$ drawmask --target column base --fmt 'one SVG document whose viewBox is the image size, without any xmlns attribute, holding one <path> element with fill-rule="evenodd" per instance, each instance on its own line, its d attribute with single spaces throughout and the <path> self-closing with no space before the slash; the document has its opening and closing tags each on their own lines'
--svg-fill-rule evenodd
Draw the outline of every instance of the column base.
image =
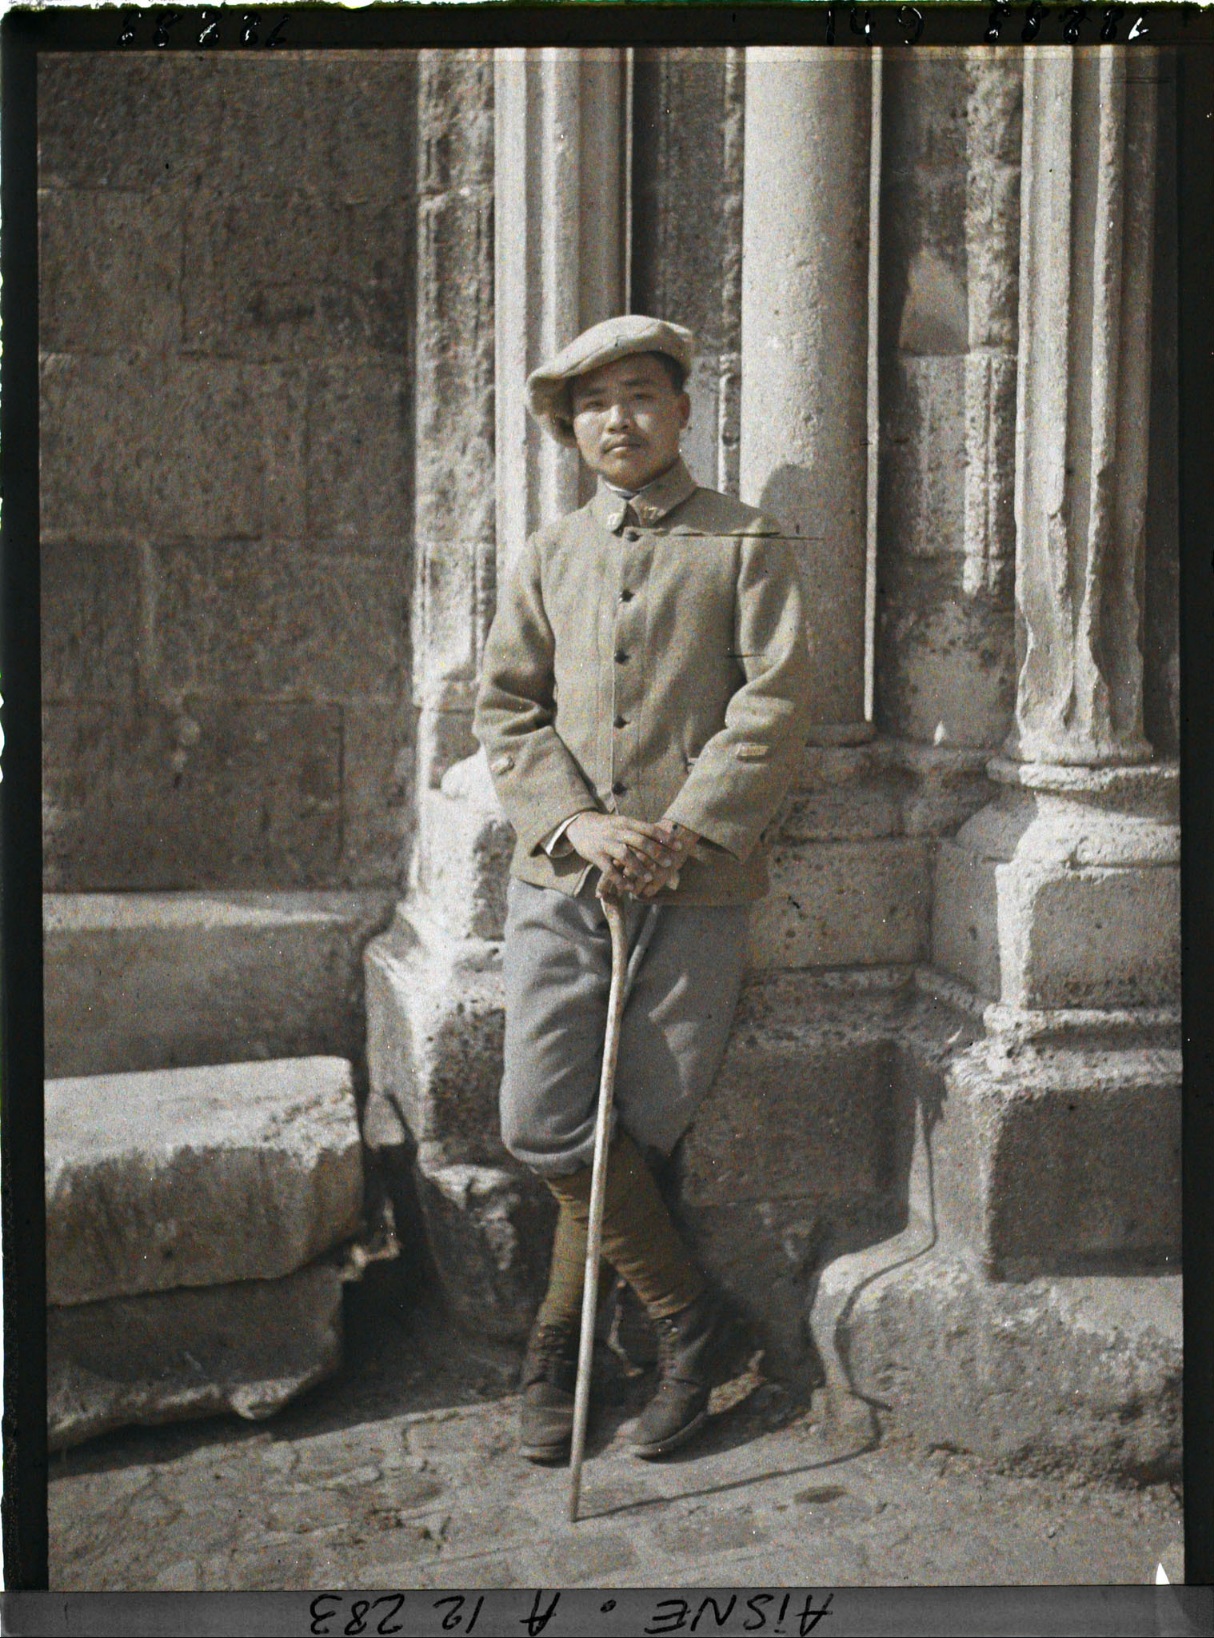
<svg viewBox="0 0 1214 1638">
<path fill-rule="evenodd" d="M 954 840 L 941 841 L 937 865 L 932 940 L 932 965 L 964 981 L 980 994 L 1021 1010 L 1154 1007 L 1172 1005 L 1179 992 L 1179 834 L 1175 766 L 1086 769 L 1023 765 L 995 760 L 988 771 L 1003 787 L 997 799 L 965 822 Z"/>
<path fill-rule="evenodd" d="M 524 1170 L 466 1165 L 435 1165 L 431 1157 L 419 1155 L 415 1162 L 414 1179 L 431 1255 L 444 1301 L 454 1319 L 472 1335 L 486 1335 L 505 1342 L 525 1339 L 545 1290 L 556 1217 L 555 1202 L 541 1180 Z"/>
<path fill-rule="evenodd" d="M 524 1337 L 543 1293 L 555 1213 L 545 1186 L 512 1159 L 501 1144 L 498 1108 L 504 1023 L 499 943 L 451 936 L 426 915 L 423 905 L 399 910 L 394 928 L 368 947 L 366 958 L 370 1090 L 363 1128 L 368 1145 L 381 1152 L 387 1186 L 394 1196 L 416 1197 L 440 1293 L 454 1317 L 471 1330 L 509 1341 Z"/>
<path fill-rule="evenodd" d="M 511 832 L 497 803 L 482 755 L 450 767 L 439 789 L 425 792 L 411 898 L 397 908 L 394 923 L 365 952 L 369 1094 L 363 1125 L 366 1144 L 381 1152 L 386 1184 L 396 1200 L 415 1201 L 440 1290 L 453 1316 L 471 1330 L 506 1340 L 523 1338 L 541 1298 L 548 1265 L 555 1209 L 543 1184 L 515 1162 L 501 1143 L 499 1110 L 504 1028 L 501 946 Z"/>
<path fill-rule="evenodd" d="M 813 1331 L 829 1370 L 821 1402 L 827 1421 L 842 1438 L 896 1436 L 921 1447 L 971 1451 L 998 1468 L 1048 1474 L 1070 1470 L 1094 1478 L 1142 1484 L 1180 1477 L 1181 1463 L 1182 1314 L 1180 1276 L 1102 1277 L 1045 1277 L 1017 1285 L 991 1283 L 961 1260 L 931 1247 L 928 1226 L 916 1222 L 903 1241 L 840 1259 L 823 1272 L 814 1306 Z"/>
</svg>

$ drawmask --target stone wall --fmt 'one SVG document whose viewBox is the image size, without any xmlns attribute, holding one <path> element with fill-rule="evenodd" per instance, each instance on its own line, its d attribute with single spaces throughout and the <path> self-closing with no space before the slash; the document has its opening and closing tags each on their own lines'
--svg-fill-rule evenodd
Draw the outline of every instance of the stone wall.
<svg viewBox="0 0 1214 1638">
<path fill-rule="evenodd" d="M 413 55 L 323 54 L 112 54 L 43 58 L 39 83 L 42 397 L 42 605 L 47 886 L 61 890 L 392 887 L 399 882 L 412 825 L 413 713 L 409 697 L 412 254 L 416 235 Z"/>
</svg>

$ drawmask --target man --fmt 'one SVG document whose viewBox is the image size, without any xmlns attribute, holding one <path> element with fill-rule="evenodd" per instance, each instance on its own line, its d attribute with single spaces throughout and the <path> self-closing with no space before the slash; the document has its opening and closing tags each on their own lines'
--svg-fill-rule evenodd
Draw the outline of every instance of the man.
<svg viewBox="0 0 1214 1638">
<path fill-rule="evenodd" d="M 746 1329 L 710 1289 L 667 1213 L 644 1154 L 670 1155 L 720 1063 L 741 982 L 749 904 L 767 890 L 759 841 L 785 793 L 802 739 L 808 650 L 792 548 L 756 510 L 696 484 L 679 455 L 694 342 L 684 327 L 632 314 L 594 326 L 528 379 L 528 409 L 557 440 L 575 446 L 599 483 L 590 503 L 532 536 L 504 586 L 488 641 L 475 722 L 501 802 L 517 833 L 505 931 L 506 1040 L 501 1105 L 505 1147 L 545 1179 L 560 1206 L 548 1287 L 523 1368 L 522 1452 L 533 1460 L 560 1460 L 569 1448 L 587 1230 L 594 1129 L 610 973 L 610 943 L 600 898 L 623 898 L 633 940 L 640 920 L 658 906 L 622 1025 L 604 1219 L 604 1256 L 644 1302 L 659 1331 L 660 1382 L 632 1438 L 637 1455 L 659 1457 L 686 1441 L 704 1421 L 710 1390 L 745 1359 Z"/>
</svg>

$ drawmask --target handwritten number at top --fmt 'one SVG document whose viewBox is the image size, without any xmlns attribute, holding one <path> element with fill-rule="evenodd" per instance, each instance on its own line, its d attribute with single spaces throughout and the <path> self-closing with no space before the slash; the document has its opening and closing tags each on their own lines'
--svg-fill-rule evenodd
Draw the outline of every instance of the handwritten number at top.
<svg viewBox="0 0 1214 1638">
<path fill-rule="evenodd" d="M 186 36 L 189 19 L 178 9 L 166 9 L 156 14 L 152 43 L 156 49 L 164 49 L 172 43 L 177 46 L 209 48 L 219 45 L 222 13 L 218 8 L 208 6 L 203 9 L 197 18 L 198 32 L 194 39 Z M 258 12 L 247 11 L 242 14 L 240 24 L 240 46 L 274 48 L 286 44 L 284 37 L 290 14 L 283 13 L 263 41 L 261 37 L 262 18 Z M 120 47 L 135 46 L 137 29 L 142 13 L 137 7 L 123 11 L 119 35 L 115 43 Z"/>
</svg>

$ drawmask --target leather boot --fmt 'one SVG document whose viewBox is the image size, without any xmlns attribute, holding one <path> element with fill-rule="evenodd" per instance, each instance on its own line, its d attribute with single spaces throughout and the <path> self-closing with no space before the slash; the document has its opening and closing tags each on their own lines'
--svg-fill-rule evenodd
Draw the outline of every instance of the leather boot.
<svg viewBox="0 0 1214 1638">
<path fill-rule="evenodd" d="M 545 1324 L 537 1321 L 530 1335 L 522 1369 L 520 1384 L 523 1390 L 520 1413 L 520 1450 L 522 1455 L 533 1462 L 558 1463 L 569 1455 L 573 1422 L 580 1326 L 576 1324 Z"/>
<path fill-rule="evenodd" d="M 694 1302 L 671 1316 L 655 1320 L 659 1346 L 659 1382 L 656 1392 L 638 1422 L 631 1440 L 634 1454 L 647 1459 L 664 1456 L 689 1440 L 705 1421 L 711 1389 L 733 1377 L 746 1363 L 754 1345 L 747 1323 L 715 1293 L 706 1289 Z"/>
</svg>

